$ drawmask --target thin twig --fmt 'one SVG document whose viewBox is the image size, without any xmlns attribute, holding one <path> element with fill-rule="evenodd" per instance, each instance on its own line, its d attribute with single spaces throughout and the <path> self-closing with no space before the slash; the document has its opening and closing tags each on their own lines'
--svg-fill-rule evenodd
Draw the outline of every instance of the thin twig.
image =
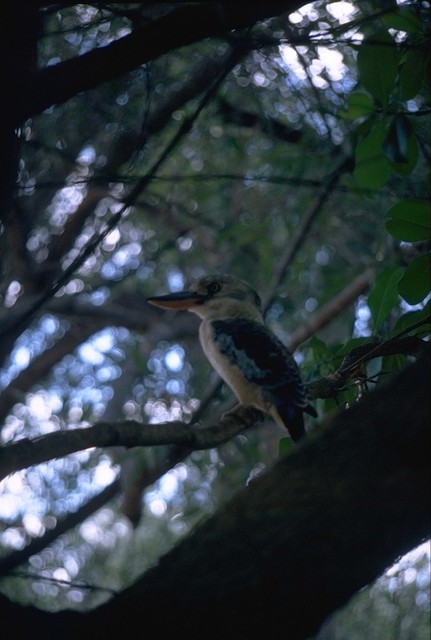
<svg viewBox="0 0 431 640">
<path fill-rule="evenodd" d="M 15 316 L 13 321 L 3 319 L 1 323 L 0 335 L 16 330 L 23 325 L 49 300 L 67 283 L 72 276 L 94 252 L 99 245 L 116 226 L 127 210 L 135 201 L 147 184 L 152 181 L 157 172 L 169 157 L 180 141 L 191 129 L 194 123 L 202 111 L 214 96 L 222 82 L 244 53 L 244 49 L 239 47 L 232 51 L 223 69 L 204 95 L 190 117 L 184 119 L 176 133 L 149 170 L 136 184 L 125 198 L 121 207 L 111 218 L 100 232 L 93 235 L 80 253 L 65 270 L 53 285 L 24 311 L 19 316 Z"/>
<path fill-rule="evenodd" d="M 309 230 L 311 226 L 319 214 L 341 176 L 350 166 L 351 161 L 349 158 L 344 160 L 329 177 L 322 191 L 315 202 L 302 216 L 294 237 L 287 247 L 274 271 L 272 278 L 267 289 L 267 293 L 262 302 L 264 310 L 267 310 L 274 300 L 278 287 L 283 280 L 293 260 L 305 241 Z"/>
</svg>

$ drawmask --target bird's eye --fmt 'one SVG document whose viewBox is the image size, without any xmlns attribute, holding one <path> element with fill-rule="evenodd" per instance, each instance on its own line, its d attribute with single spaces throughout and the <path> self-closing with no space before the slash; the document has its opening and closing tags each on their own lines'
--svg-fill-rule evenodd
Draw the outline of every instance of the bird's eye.
<svg viewBox="0 0 431 640">
<path fill-rule="evenodd" d="M 212 282 L 208 285 L 207 290 L 208 294 L 213 295 L 220 291 L 221 290 L 221 286 L 218 282 L 214 281 L 215 282 Z"/>
</svg>

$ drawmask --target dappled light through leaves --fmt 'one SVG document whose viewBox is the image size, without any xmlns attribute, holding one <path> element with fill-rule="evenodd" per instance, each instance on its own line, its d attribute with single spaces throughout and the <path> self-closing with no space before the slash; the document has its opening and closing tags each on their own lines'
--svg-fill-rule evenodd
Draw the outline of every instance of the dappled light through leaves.
<svg viewBox="0 0 431 640">
<path fill-rule="evenodd" d="M 241 489 L 249 486 L 293 446 L 270 418 L 206 450 L 195 450 L 182 440 L 166 443 L 160 434 L 171 423 L 211 433 L 236 402 L 203 356 L 197 337 L 199 323 L 195 315 L 152 308 L 146 298 L 180 291 L 205 274 L 229 273 L 249 282 L 260 294 L 267 326 L 293 351 L 319 419 L 307 419 L 307 431 L 319 434 L 323 426 L 415 359 L 429 344 L 429 2 L 364 3 L 338 2 L 294 3 L 254 16 L 259 3 L 244 4 L 243 16 L 217 2 L 219 15 L 154 40 L 151 29 L 187 12 L 212 11 L 211 3 L 116 3 L 36 5 L 12 34 L 23 50 L 7 49 L 5 71 L 12 107 L 6 118 L 4 144 L 7 155 L 0 224 L 0 445 L 46 442 L 43 438 L 101 424 L 152 425 L 155 440 L 146 446 L 125 446 L 122 439 L 65 453 L 55 448 L 37 464 L 16 465 L 0 486 L 0 590 L 14 600 L 48 609 L 90 609 L 125 588 Z M 371 633 L 399 617 L 394 637 L 424 640 L 429 606 L 429 551 L 399 561 L 327 625 L 332 638 L 384 637 Z"/>
</svg>

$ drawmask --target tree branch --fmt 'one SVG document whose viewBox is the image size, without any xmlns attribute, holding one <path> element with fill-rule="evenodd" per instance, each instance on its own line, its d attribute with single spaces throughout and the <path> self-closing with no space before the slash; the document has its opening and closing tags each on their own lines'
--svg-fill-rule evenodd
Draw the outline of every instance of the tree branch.
<svg viewBox="0 0 431 640">
<path fill-rule="evenodd" d="M 288 143 L 297 144 L 303 136 L 303 131 L 287 126 L 271 116 L 267 116 L 263 117 L 245 109 L 241 109 L 224 99 L 220 99 L 218 105 L 222 118 L 225 123 L 232 123 L 240 126 L 252 128 L 263 132 L 268 135 Z"/>
<path fill-rule="evenodd" d="M 15 113 L 16 125 L 20 124 L 23 120 L 53 105 L 64 102 L 75 95 L 118 77 L 149 61 L 180 47 L 192 44 L 209 37 L 217 37 L 228 38 L 232 31 L 250 27 L 260 20 L 294 10 L 303 4 L 303 0 L 286 0 L 282 2 L 266 2 L 242 4 L 222 2 L 180 6 L 164 16 L 136 29 L 128 35 L 106 46 L 91 51 L 78 57 L 48 67 L 34 74 L 27 92 L 28 99 L 19 104 Z"/>
<path fill-rule="evenodd" d="M 48 256 L 46 261 L 51 268 L 45 274 L 45 281 L 49 284 L 58 269 L 59 261 L 72 246 L 84 223 L 93 212 L 97 203 L 109 194 L 108 183 L 103 189 L 101 185 L 104 177 L 108 181 L 123 164 L 132 157 L 134 152 L 145 144 L 151 136 L 162 130 L 171 117 L 173 112 L 182 107 L 209 87 L 221 74 L 226 73 L 239 62 L 238 52 L 233 55 L 233 51 L 230 47 L 223 55 L 209 56 L 202 61 L 189 80 L 159 101 L 145 123 L 144 130 L 140 133 L 138 129 L 133 132 L 128 131 L 120 133 L 112 146 L 112 151 L 101 176 L 95 175 L 96 183 L 91 183 L 87 193 L 81 204 L 77 208 L 74 214 L 68 218 L 60 235 L 52 237 Z M 244 47 L 241 51 L 242 56 L 246 55 L 248 49 Z M 135 179 L 138 183 L 142 177 Z"/>
<path fill-rule="evenodd" d="M 303 343 L 338 316 L 349 306 L 358 299 L 358 297 L 366 292 L 372 283 L 373 275 L 373 271 L 369 269 L 359 275 L 343 289 L 323 306 L 295 331 L 291 334 L 288 346 L 293 351 L 298 345 Z"/>
<path fill-rule="evenodd" d="M 46 530 L 45 534 L 39 537 L 33 538 L 29 544 L 22 549 L 13 551 L 8 555 L 0 559 L 0 575 L 5 575 L 9 574 L 18 566 L 24 563 L 33 555 L 40 552 L 47 546 L 53 542 L 61 535 L 78 525 L 84 520 L 106 504 L 110 500 L 120 491 L 120 484 L 119 479 L 115 480 L 98 494 L 92 497 L 75 512 L 70 513 L 62 518 L 58 518 L 55 528 Z"/>
<path fill-rule="evenodd" d="M 295 234 L 291 241 L 287 246 L 273 273 L 271 281 L 267 289 L 267 293 L 262 302 L 263 309 L 267 309 L 273 302 L 277 288 L 285 276 L 288 269 L 296 255 L 306 239 L 309 229 L 322 210 L 324 205 L 332 193 L 336 185 L 344 173 L 351 170 L 352 159 L 348 157 L 343 159 L 339 165 L 328 177 L 325 185 L 316 200 L 312 205 L 302 216 Z"/>
<path fill-rule="evenodd" d="M 220 85 L 226 76 L 244 54 L 244 48 L 232 48 L 224 60 L 219 73 L 214 80 L 210 78 L 209 86 L 190 117 L 184 119 L 174 135 L 148 170 L 131 189 L 123 200 L 121 208 L 106 221 L 101 231 L 93 234 L 77 256 L 67 268 L 59 274 L 56 280 L 46 287 L 44 293 L 37 297 L 30 304 L 25 299 L 23 305 L 24 311 L 19 314 L 15 314 L 13 319 L 9 316 L 0 320 L 0 336 L 4 336 L 5 341 L 12 343 L 23 329 L 30 321 L 35 313 L 41 309 L 68 281 L 75 272 L 95 250 L 103 240 L 117 225 L 128 208 L 133 205 L 143 189 L 148 185 L 182 139 L 191 129 L 201 112 L 213 98 Z M 88 214 L 88 209 L 84 207 L 86 217 Z"/>
<path fill-rule="evenodd" d="M 213 636 L 222 636 L 227 630 L 234 637 L 254 637 L 255 630 L 265 624 L 265 634 L 278 637 L 283 633 L 291 640 L 305 639 L 316 632 L 326 617 L 349 600 L 351 595 L 377 577 L 397 558 L 424 540 L 430 533 L 429 513 L 430 489 L 429 477 L 430 411 L 428 396 L 430 386 L 429 361 L 423 358 L 349 409 L 339 414 L 331 426 L 303 443 L 241 491 L 233 500 L 169 553 L 151 570 L 124 592 L 92 612 L 81 613 L 66 611 L 52 614 L 14 604 L 1 597 L 3 628 L 10 629 L 9 640 L 26 637 L 27 633 L 70 640 L 84 634 L 97 640 L 119 638 L 126 619 L 130 625 L 144 625 L 147 634 L 164 637 L 178 629 L 194 637 L 196 630 L 210 621 Z"/>
<path fill-rule="evenodd" d="M 129 447 L 171 444 L 180 445 L 193 450 L 212 448 L 228 440 L 245 429 L 252 426 L 262 419 L 262 413 L 255 408 L 239 406 L 235 411 L 224 415 L 217 424 L 210 424 L 202 426 L 192 426 L 179 422 L 172 422 L 150 425 L 132 421 L 126 421 L 113 424 L 101 422 L 89 427 L 51 433 L 32 440 L 26 438 L 0 448 L 0 479 L 15 471 L 92 447 L 103 447 L 120 446 Z"/>
<path fill-rule="evenodd" d="M 93 320 L 93 319 L 85 324 L 75 319 L 71 326 L 59 340 L 51 347 L 47 349 L 33 359 L 30 364 L 17 375 L 0 393 L 0 423 L 4 420 L 7 414 L 17 401 L 21 400 L 26 391 L 41 381 L 64 356 L 74 351 L 77 346 L 81 344 L 104 325 Z"/>
</svg>

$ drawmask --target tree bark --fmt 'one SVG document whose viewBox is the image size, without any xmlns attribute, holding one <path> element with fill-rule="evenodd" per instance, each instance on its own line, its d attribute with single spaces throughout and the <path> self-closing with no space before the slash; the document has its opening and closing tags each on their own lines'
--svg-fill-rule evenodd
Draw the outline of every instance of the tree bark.
<svg viewBox="0 0 431 640">
<path fill-rule="evenodd" d="M 338 416 L 330 427 L 310 438 L 241 491 L 233 500 L 163 558 L 160 563 L 124 592 L 92 612 L 80 613 L 67 611 L 52 614 L 10 603 L 2 596 L 2 629 L 8 629 L 7 638 L 11 640 L 28 636 L 74 638 L 82 636 L 107 639 L 120 637 L 126 626 L 148 636 L 164 638 L 178 631 L 194 636 L 251 638 L 262 628 L 268 637 L 282 633 L 291 640 L 308 637 L 316 632 L 326 617 L 343 604 L 358 590 L 380 575 L 387 566 L 429 536 L 430 485 L 429 480 L 429 361 L 424 358 Z"/>
<path fill-rule="evenodd" d="M 30 99 L 20 105 L 16 113 L 17 123 L 49 107 L 66 101 L 76 94 L 98 86 L 102 83 L 116 78 L 149 61 L 180 47 L 195 43 L 210 37 L 229 39 L 235 31 L 249 28 L 261 20 L 295 10 L 304 4 L 304 0 L 282 0 L 277 2 L 254 2 L 250 3 L 226 2 L 187 4 L 180 6 L 162 17 L 135 29 L 129 34 L 104 47 L 94 49 L 78 57 L 64 61 L 41 70 L 34 75 L 29 88 Z"/>
</svg>

